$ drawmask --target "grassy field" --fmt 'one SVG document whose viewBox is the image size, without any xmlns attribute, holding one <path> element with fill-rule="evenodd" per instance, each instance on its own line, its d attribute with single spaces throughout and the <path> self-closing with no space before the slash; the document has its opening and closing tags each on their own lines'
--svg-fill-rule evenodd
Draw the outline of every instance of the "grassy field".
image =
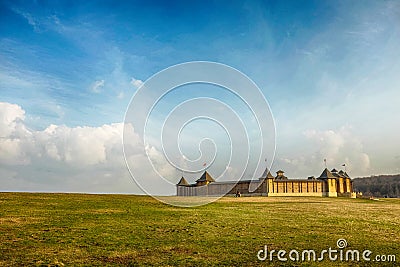
<svg viewBox="0 0 400 267">
<path fill-rule="evenodd" d="M 102 265 L 143 266 L 210 266 L 280 266 L 284 264 L 275 258 L 272 262 L 268 260 L 262 262 L 257 259 L 257 252 L 267 244 L 269 250 L 298 250 L 313 249 L 318 252 L 329 247 L 336 249 L 336 240 L 344 237 L 348 243 L 347 249 L 368 250 L 373 252 L 371 259 L 377 254 L 396 255 L 396 263 L 386 263 L 387 266 L 400 265 L 400 199 L 384 199 L 380 201 L 357 199 L 331 198 L 268 198 L 264 197 L 240 198 L 224 198 L 216 202 L 205 206 L 193 208 L 182 208 L 169 206 L 145 196 L 65 194 L 13 193 L 0 193 L 0 265 L 49 265 L 53 266 Z M 331 262 L 327 260 L 316 263 L 307 261 L 295 263 L 289 260 L 286 266 L 349 266 L 349 262 Z M 350 262 L 351 266 L 384 266 L 385 264 L 373 262 Z"/>
</svg>

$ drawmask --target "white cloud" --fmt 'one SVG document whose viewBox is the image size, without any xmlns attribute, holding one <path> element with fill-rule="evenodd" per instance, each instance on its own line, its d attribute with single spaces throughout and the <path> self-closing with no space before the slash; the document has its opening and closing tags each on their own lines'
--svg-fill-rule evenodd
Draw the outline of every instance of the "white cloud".
<svg viewBox="0 0 400 267">
<path fill-rule="evenodd" d="M 4 164 L 13 165 L 17 165 L 28 164 L 29 160 L 22 149 L 22 144 L 21 140 L 17 139 L 13 139 L 9 138 L 11 139 L 6 139 L 0 140 L 0 148 L 1 146 L 0 155 L 0 162 L 3 162 Z"/>
<path fill-rule="evenodd" d="M 316 148 L 314 152 L 314 156 L 319 156 L 327 159 L 328 164 L 332 164 L 334 166 L 340 166 L 345 162 L 349 169 L 354 171 L 358 174 L 369 174 L 370 164 L 369 156 L 364 151 L 363 145 L 360 139 L 353 135 L 348 127 L 343 127 L 336 131 L 332 130 L 319 131 L 311 130 L 304 132 L 305 136 L 313 142 Z"/>
<path fill-rule="evenodd" d="M 135 88 L 139 88 L 143 85 L 143 81 L 138 79 L 136 79 L 132 77 L 131 80 L 131 82 L 130 82 Z"/>
<path fill-rule="evenodd" d="M 38 32 L 39 30 L 39 24 L 40 24 L 38 20 L 31 15 L 31 14 L 27 12 L 22 12 L 24 11 L 15 8 L 11 9 L 17 14 L 18 14 L 27 20 L 27 23 L 32 26 L 35 31 Z"/>
<path fill-rule="evenodd" d="M 330 159 L 334 158 L 338 156 L 340 149 L 344 148 L 345 142 L 345 138 L 342 133 L 333 131 L 334 130 L 319 131 L 312 129 L 304 132 L 304 135 L 309 139 L 313 141 L 318 149 L 318 153 L 321 153 L 321 155 L 325 155 L 325 157 Z"/>
<path fill-rule="evenodd" d="M 15 190 L 93 192 L 125 192 L 142 193 L 132 181 L 125 164 L 122 148 L 122 136 L 124 127 L 123 123 L 106 124 L 99 127 L 84 126 L 80 127 L 70 127 L 63 125 L 51 125 L 41 131 L 30 130 L 24 125 L 25 112 L 20 106 L 12 104 L 0 102 L 0 172 L 8 175 L 1 177 L 2 190 Z M 148 159 L 140 139 L 132 127 L 128 134 L 126 147 L 129 151 L 130 156 L 135 157 L 135 162 L 143 162 Z M 148 150 L 155 166 L 163 174 L 174 176 L 174 170 L 163 158 L 162 154 L 153 147 Z M 139 173 L 144 176 L 148 175 L 149 170 L 144 170 Z"/>
<path fill-rule="evenodd" d="M 0 103 L 0 133 L 2 138 L 0 145 L 1 149 L 0 160 L 0 164 L 17 165 L 33 161 L 37 162 L 39 161 L 48 162 L 49 160 L 60 161 L 74 168 L 78 168 L 98 164 L 106 163 L 108 150 L 112 150 L 116 146 L 120 147 L 123 124 L 121 123 L 106 125 L 99 127 L 76 127 L 72 128 L 65 126 L 50 125 L 44 131 L 35 131 L 27 129 L 24 124 L 25 112 L 20 106 L 7 103 Z M 119 161 L 123 166 L 123 159 Z"/>
<path fill-rule="evenodd" d="M 5 137 L 9 137 L 16 129 L 19 123 L 25 119 L 25 112 L 20 106 L 13 104 L 6 103 L 0 102 L 0 137 L 4 138 Z"/>
<path fill-rule="evenodd" d="M 328 168 L 340 168 L 345 162 L 349 174 L 354 177 L 362 175 L 366 175 L 370 174 L 371 168 L 370 157 L 365 151 L 362 141 L 352 133 L 351 128 L 346 125 L 338 129 L 320 130 L 310 129 L 303 132 L 304 139 L 298 138 L 297 148 L 300 152 L 298 154 L 290 156 L 286 155 L 277 157 L 274 165 L 286 171 L 289 177 L 295 176 L 296 178 L 301 177 L 306 177 L 311 175 L 318 176 L 324 167 L 324 159 L 326 159 Z"/>
<path fill-rule="evenodd" d="M 25 137 L 29 134 L 22 122 L 25 118 L 25 112 L 20 106 L 12 104 L 0 102 L 0 162 L 11 165 L 16 164 L 26 164 L 29 162 L 29 158 L 27 158 L 23 148 L 25 141 Z"/>
<path fill-rule="evenodd" d="M 125 95 L 125 93 L 121 91 L 121 92 L 118 93 L 117 98 L 119 99 L 123 99 Z"/>
<path fill-rule="evenodd" d="M 153 165 L 157 167 L 157 171 L 161 176 L 171 180 L 175 180 L 177 176 L 176 175 L 176 169 L 171 165 L 167 162 L 167 160 L 164 155 L 153 146 L 146 145 L 145 149 L 146 153 L 149 157 L 151 160 Z"/>
<path fill-rule="evenodd" d="M 98 80 L 94 82 L 91 87 L 91 91 L 95 93 L 99 93 L 101 92 L 101 88 L 104 87 L 105 83 L 105 81 L 103 80 Z"/>
</svg>

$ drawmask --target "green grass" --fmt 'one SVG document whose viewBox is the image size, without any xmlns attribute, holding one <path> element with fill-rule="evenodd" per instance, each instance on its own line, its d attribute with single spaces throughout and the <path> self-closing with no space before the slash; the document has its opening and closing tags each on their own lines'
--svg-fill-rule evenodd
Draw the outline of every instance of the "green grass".
<svg viewBox="0 0 400 267">
<path fill-rule="evenodd" d="M 193 208 L 182 208 L 165 205 L 147 196 L 64 194 L 14 193 L 0 193 L 0 265 L 38 265 L 65 266 L 88 265 L 155 266 L 243 266 L 272 265 L 279 266 L 283 264 L 277 260 L 261 262 L 257 260 L 256 254 L 265 244 L 270 249 L 300 250 L 311 249 L 318 251 L 331 247 L 336 248 L 336 239 L 345 238 L 349 245 L 348 249 L 371 250 L 375 254 L 393 254 L 397 256 L 397 264 L 400 260 L 400 199 L 385 199 L 378 201 L 359 199 L 329 198 L 268 198 L 264 197 L 244 198 L 224 198 L 217 202 L 204 206 Z M 326 260 L 321 263 L 303 262 L 294 263 L 289 261 L 286 266 L 349 266 L 348 262 L 331 262 Z M 351 266 L 382 266 L 382 263 L 352 262 Z M 388 263 L 387 266 L 394 266 L 396 263 Z"/>
</svg>

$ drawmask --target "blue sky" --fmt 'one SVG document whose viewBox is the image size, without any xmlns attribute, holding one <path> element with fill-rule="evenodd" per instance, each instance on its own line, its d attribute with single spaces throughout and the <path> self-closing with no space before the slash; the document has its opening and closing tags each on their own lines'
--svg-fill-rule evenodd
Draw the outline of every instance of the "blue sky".
<svg viewBox="0 0 400 267">
<path fill-rule="evenodd" d="M 93 129 L 122 122 L 130 99 L 141 83 L 164 68 L 183 62 L 198 60 L 221 62 L 238 69 L 255 81 L 267 98 L 275 118 L 277 134 L 277 150 L 273 168 L 285 169 L 291 178 L 319 174 L 325 156 L 332 167 L 347 163 L 354 175 L 364 175 L 400 172 L 399 132 L 400 66 L 400 3 L 396 1 L 165 1 L 0 1 L 0 102 L 18 105 L 3 107 L 8 112 L 18 108 L 17 114 L 2 127 L 11 127 L 10 121 L 22 120 L 27 132 L 38 134 L 44 132 L 51 124 L 70 129 L 89 127 Z M 62 190 L 62 186 L 47 187 L 32 181 L 20 171 L 21 158 L 11 165 L 10 154 L 5 153 L 0 168 L 13 180 L 8 182 L 9 189 L 18 189 L 19 181 L 28 180 L 34 184 L 25 190 L 45 187 L 49 190 Z M 40 169 L 31 156 L 24 167 L 29 175 L 31 169 Z M 56 169 L 55 173 L 62 177 L 72 177 L 69 173 Z M 22 156 L 31 153 L 26 151 L 20 146 Z M 106 190 L 107 186 L 99 186 L 97 191 Z M 68 189 L 74 191 L 79 182 Z M 23 116 L 18 107 L 24 111 Z"/>
<path fill-rule="evenodd" d="M 295 71 L 292 64 L 303 58 L 301 52 L 308 43 L 313 30 L 317 32 L 328 26 L 337 11 L 326 4 L 296 3 L 269 3 L 265 5 L 259 3 L 201 2 L 193 3 L 185 2 L 168 5 L 162 3 L 132 3 L 94 2 L 83 5 L 50 1 L 48 5 L 32 4 L 19 5 L 14 2 L 2 4 L 2 54 L 3 68 L 11 72 L 18 70 L 15 74 L 34 79 L 39 91 L 8 88 L 11 92 L 5 95 L 15 101 L 16 97 L 25 98 L 30 92 L 35 99 L 40 94 L 65 110 L 66 120 L 61 122 L 70 125 L 79 125 L 83 122 L 96 125 L 122 119 L 121 110 L 105 110 L 103 120 L 99 120 L 97 111 L 87 107 L 88 102 L 95 105 L 111 105 L 117 108 L 126 105 L 127 101 L 108 101 L 109 97 L 114 97 L 125 91 L 130 94 L 129 80 L 130 76 L 143 80 L 166 67 L 182 62 L 196 60 L 206 60 L 222 62 L 244 71 L 258 83 L 280 83 Z M 21 103 L 30 114 L 40 114 L 42 118 L 57 116 L 53 106 L 45 107 L 46 103 L 38 103 L 41 108 L 33 107 L 34 103 Z M 94 95 L 87 91 L 95 81 L 105 80 L 104 91 L 107 95 Z M 290 95 L 307 94 L 304 90 L 286 88 L 291 85 L 281 85 L 279 90 L 286 89 Z M 285 73 L 277 72 L 276 68 L 285 68 Z"/>
</svg>

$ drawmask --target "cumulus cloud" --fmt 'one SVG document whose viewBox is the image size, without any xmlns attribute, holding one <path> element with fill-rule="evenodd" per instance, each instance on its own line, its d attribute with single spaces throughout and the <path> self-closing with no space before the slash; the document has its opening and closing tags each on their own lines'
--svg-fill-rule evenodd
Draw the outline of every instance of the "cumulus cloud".
<svg viewBox="0 0 400 267">
<path fill-rule="evenodd" d="M 91 91 L 95 93 L 99 93 L 101 92 L 101 88 L 104 87 L 105 83 L 105 80 L 98 80 L 94 82 L 91 87 Z"/>
<path fill-rule="evenodd" d="M 14 104 L 4 103 L 0 102 L 0 136 L 3 137 L 7 137 L 11 135 L 15 130 L 17 128 L 17 124 L 23 120 L 25 119 L 25 111 L 19 106 Z"/>
<path fill-rule="evenodd" d="M 23 149 L 24 143 L 26 143 L 26 138 L 29 134 L 24 125 L 23 121 L 25 118 L 25 112 L 20 106 L 12 104 L 0 102 L 0 162 L 11 165 L 16 164 L 25 164 L 29 163 L 29 159 Z"/>
<path fill-rule="evenodd" d="M 130 82 L 135 88 L 139 88 L 143 85 L 143 81 L 138 79 L 136 79 L 132 77 L 131 80 L 131 82 Z"/>
<path fill-rule="evenodd" d="M 276 160 L 277 165 L 289 171 L 292 175 L 294 174 L 306 176 L 311 175 L 318 175 L 324 166 L 323 160 L 326 159 L 328 168 L 340 168 L 344 163 L 351 176 L 367 175 L 370 173 L 371 165 L 369 156 L 365 151 L 361 140 L 353 134 L 350 127 L 345 126 L 335 130 L 331 129 L 327 130 L 322 130 L 310 129 L 303 132 L 304 137 L 303 142 L 299 146 L 303 147 L 303 152 L 299 155 L 292 157 L 278 157 Z"/>
<path fill-rule="evenodd" d="M 50 125 L 43 130 L 33 130 L 28 128 L 25 123 L 25 111 L 18 105 L 0 102 L 0 168 L 1 190 L 34 191 L 102 192 L 117 192 L 144 193 L 133 183 L 128 171 L 123 154 L 122 135 L 124 131 L 124 123 L 107 124 L 97 127 L 82 126 L 76 127 L 70 127 L 63 125 Z M 283 157 L 278 155 L 274 163 L 276 168 L 283 168 L 291 178 L 319 175 L 323 167 L 323 159 L 327 158 L 328 168 L 336 168 L 346 163 L 347 169 L 353 177 L 360 175 L 367 175 L 370 171 L 370 157 L 365 151 L 361 139 L 354 135 L 350 127 L 344 127 L 337 129 L 320 130 L 312 129 L 304 131 L 303 138 L 297 146 L 302 148 L 300 154 L 288 154 Z M 156 171 L 173 184 L 180 174 L 167 162 L 162 152 L 153 146 L 144 146 L 142 140 L 131 125 L 127 125 L 128 129 L 125 133 L 125 151 L 128 156 L 127 162 L 139 167 L 135 174 L 146 178 L 149 184 L 156 182 L 153 169 L 140 168 L 150 159 Z M 230 180 L 238 175 L 236 170 L 230 166 L 226 171 L 226 180 Z M 197 174 L 189 177 L 195 180 Z"/>
<path fill-rule="evenodd" d="M 72 191 L 77 192 L 125 192 L 142 193 L 132 182 L 123 157 L 122 140 L 124 124 L 120 123 L 107 124 L 97 127 L 82 126 L 78 127 L 70 127 L 63 125 L 51 125 L 41 131 L 35 131 L 28 128 L 24 125 L 25 112 L 20 106 L 12 104 L 0 102 L 0 167 L 2 190 Z M 126 148 L 137 163 L 146 161 L 148 157 L 139 137 L 132 126 L 126 139 Z M 153 147 L 148 148 L 149 155 L 155 163 L 155 167 L 165 174 L 174 175 L 174 171 L 162 158 L 162 154 Z M 142 175 L 147 175 L 150 170 L 143 170 Z"/>
<path fill-rule="evenodd" d="M 345 162 L 347 166 L 355 171 L 363 174 L 368 173 L 370 166 L 369 156 L 364 151 L 363 145 L 360 139 L 353 135 L 348 127 L 343 127 L 336 131 L 330 130 L 321 131 L 309 130 L 304 133 L 307 138 L 313 141 L 316 146 L 315 155 L 326 158 L 328 163 L 332 163 L 334 165 L 341 165 Z"/>
</svg>

